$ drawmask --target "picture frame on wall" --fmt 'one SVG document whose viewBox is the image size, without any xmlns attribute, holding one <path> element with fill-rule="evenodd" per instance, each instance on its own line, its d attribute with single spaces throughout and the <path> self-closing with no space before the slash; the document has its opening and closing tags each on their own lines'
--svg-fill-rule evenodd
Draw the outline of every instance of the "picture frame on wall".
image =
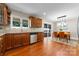
<svg viewBox="0 0 79 59">
<path fill-rule="evenodd" d="M 28 27 L 28 20 L 23 19 L 22 22 L 22 27 Z"/>
<path fill-rule="evenodd" d="M 20 27 L 21 22 L 20 19 L 20 18 L 13 17 L 13 22 L 12 20 L 13 27 Z"/>
</svg>

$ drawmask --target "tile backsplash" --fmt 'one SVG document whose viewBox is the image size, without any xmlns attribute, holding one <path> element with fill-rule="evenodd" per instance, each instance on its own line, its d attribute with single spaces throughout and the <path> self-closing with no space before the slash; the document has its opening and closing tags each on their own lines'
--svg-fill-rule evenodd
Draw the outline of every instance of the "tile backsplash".
<svg viewBox="0 0 79 59">
<path fill-rule="evenodd" d="M 5 29 L 1 29 L 0 32 L 1 33 L 17 33 L 30 32 L 44 32 L 43 28 L 14 28 L 6 27 Z"/>
</svg>

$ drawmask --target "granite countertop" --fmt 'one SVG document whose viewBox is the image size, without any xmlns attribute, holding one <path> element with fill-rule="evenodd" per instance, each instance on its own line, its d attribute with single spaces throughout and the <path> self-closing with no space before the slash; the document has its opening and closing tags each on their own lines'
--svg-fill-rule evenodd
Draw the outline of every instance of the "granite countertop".
<svg viewBox="0 0 79 59">
<path fill-rule="evenodd" d="M 4 35 L 6 33 L 0 33 L 0 36 Z"/>
<path fill-rule="evenodd" d="M 0 30 L 0 36 L 1 36 L 5 34 L 4 30 Z"/>
<path fill-rule="evenodd" d="M 0 33 L 0 37 L 1 36 L 8 33 L 27 33 L 25 32 L 8 32 L 6 33 Z M 37 32 L 27 32 L 30 33 L 39 33 Z"/>
</svg>

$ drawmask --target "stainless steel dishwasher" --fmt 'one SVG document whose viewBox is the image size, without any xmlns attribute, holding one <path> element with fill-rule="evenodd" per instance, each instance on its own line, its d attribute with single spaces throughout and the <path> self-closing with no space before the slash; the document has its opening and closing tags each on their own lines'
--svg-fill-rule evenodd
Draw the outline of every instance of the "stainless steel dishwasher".
<svg viewBox="0 0 79 59">
<path fill-rule="evenodd" d="M 30 34 L 30 44 L 38 42 L 37 41 L 37 33 L 35 32 L 31 33 Z"/>
</svg>

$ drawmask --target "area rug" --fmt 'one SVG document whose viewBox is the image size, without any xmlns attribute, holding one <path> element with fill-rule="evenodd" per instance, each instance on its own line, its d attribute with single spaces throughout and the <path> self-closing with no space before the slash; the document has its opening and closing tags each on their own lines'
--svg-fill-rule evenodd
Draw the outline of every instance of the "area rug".
<svg viewBox="0 0 79 59">
<path fill-rule="evenodd" d="M 69 42 L 65 41 L 64 40 L 64 39 L 59 40 L 58 38 L 54 38 L 51 40 L 57 42 L 62 43 L 68 45 L 75 47 L 77 47 L 78 44 L 77 41 L 71 40 L 67 41 Z"/>
</svg>

